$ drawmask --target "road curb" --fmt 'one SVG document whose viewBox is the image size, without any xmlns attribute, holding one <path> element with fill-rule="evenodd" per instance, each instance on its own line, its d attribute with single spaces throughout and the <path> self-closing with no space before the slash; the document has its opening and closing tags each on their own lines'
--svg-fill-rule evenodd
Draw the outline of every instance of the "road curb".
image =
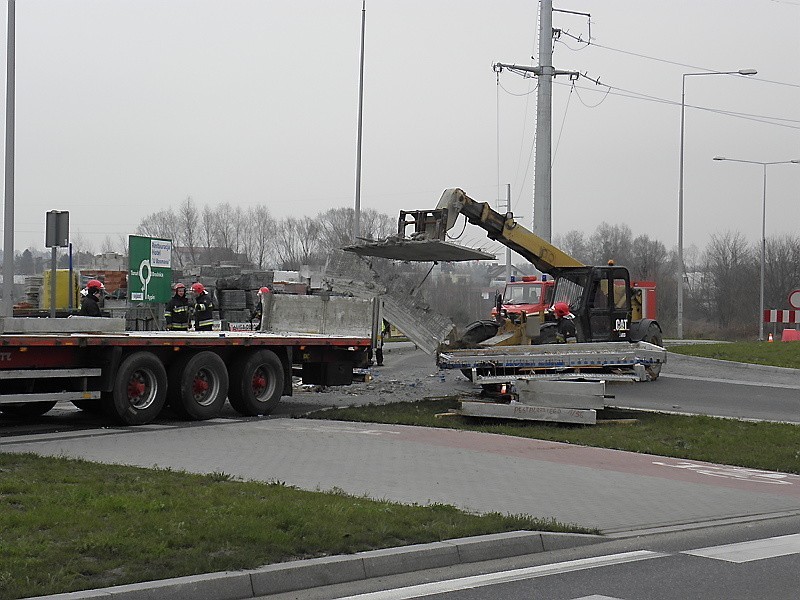
<svg viewBox="0 0 800 600">
<path fill-rule="evenodd" d="M 791 368 L 768 365 L 764 365 L 753 363 L 744 363 L 726 360 L 695 356 L 688 355 L 672 352 L 668 350 L 668 354 L 692 359 L 692 361 L 696 361 L 702 363 L 724 366 L 733 366 L 744 370 L 748 370 L 777 373 L 782 374 L 796 374 L 800 373 L 800 369 Z"/>
<path fill-rule="evenodd" d="M 240 600 L 340 583 L 344 583 L 428 569 L 543 552 L 598 543 L 608 539 L 598 535 L 520 531 L 464 538 L 336 556 L 274 564 L 248 571 L 212 573 L 91 590 L 35 597 L 27 600 L 74 600 L 97 599 L 132 600 Z"/>
</svg>

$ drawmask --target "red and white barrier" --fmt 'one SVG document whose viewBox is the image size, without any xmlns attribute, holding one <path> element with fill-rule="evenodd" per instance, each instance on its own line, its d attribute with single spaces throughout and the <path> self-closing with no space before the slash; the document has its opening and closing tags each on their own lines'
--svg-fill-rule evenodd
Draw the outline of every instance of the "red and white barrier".
<svg viewBox="0 0 800 600">
<path fill-rule="evenodd" d="M 773 310 L 764 310 L 764 323 L 777 323 L 800 324 L 800 310 Z"/>
</svg>

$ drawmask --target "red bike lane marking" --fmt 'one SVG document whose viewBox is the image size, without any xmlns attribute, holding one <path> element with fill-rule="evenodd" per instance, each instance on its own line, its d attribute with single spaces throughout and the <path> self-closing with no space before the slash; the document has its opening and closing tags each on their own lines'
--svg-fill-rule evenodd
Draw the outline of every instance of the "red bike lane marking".
<svg viewBox="0 0 800 600">
<path fill-rule="evenodd" d="M 390 425 L 385 427 L 393 432 L 392 440 L 486 453 L 528 460 L 542 461 L 573 466 L 721 487 L 800 498 L 800 476 L 792 474 L 710 463 L 686 459 L 674 458 L 609 449 L 574 445 L 565 443 L 459 430 Z"/>
</svg>

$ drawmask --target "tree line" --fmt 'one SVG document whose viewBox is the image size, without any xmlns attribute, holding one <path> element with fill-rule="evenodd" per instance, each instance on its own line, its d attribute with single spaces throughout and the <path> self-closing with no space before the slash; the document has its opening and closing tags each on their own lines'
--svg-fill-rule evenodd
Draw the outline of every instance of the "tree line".
<svg viewBox="0 0 800 600">
<path fill-rule="evenodd" d="M 227 204 L 198 207 L 189 196 L 180 205 L 145 216 L 135 230 L 140 235 L 172 239 L 179 251 L 175 253 L 176 267 L 229 260 L 250 268 L 296 270 L 305 264 L 317 269 L 323 267 L 330 251 L 352 243 L 354 211 L 350 208 L 332 208 L 312 216 L 274 218 L 266 204 L 244 208 Z M 684 251 L 684 328 L 687 336 L 723 335 L 734 338 L 754 337 L 757 330 L 760 287 L 761 244 L 750 244 L 740 232 L 726 232 L 712 235 L 703 250 L 693 245 Z M 666 332 L 674 332 L 677 315 L 678 260 L 676 251 L 645 234 L 635 236 L 627 225 L 602 223 L 591 233 L 573 230 L 554 238 L 554 244 L 585 264 L 606 264 L 609 259 L 629 268 L 632 279 L 656 281 L 659 320 Z M 468 274 L 455 283 L 452 278 L 424 277 L 430 265 L 401 265 L 410 282 L 421 282 L 408 288 L 419 289 L 436 309 L 457 321 L 485 318 L 481 301 L 470 302 L 464 281 L 474 289 L 487 285 L 487 263 L 448 265 L 450 273 Z M 800 287 L 800 235 L 786 235 L 767 238 L 765 249 L 765 308 L 787 308 L 787 293 Z M 380 239 L 396 232 L 396 218 L 366 208 L 360 212 L 361 238 Z M 49 267 L 49 255 L 30 248 L 14 257 L 17 274 L 36 274 Z M 73 241 L 76 267 L 89 264 L 92 250 L 79 239 Z M 102 251 L 128 252 L 123 238 L 115 244 L 107 237 Z M 61 255 L 59 266 L 65 268 L 67 256 Z"/>
</svg>

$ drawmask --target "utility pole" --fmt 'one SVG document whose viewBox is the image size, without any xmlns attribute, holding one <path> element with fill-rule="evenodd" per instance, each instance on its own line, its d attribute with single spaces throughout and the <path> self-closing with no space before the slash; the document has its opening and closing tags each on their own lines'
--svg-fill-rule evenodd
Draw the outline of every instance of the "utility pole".
<svg viewBox="0 0 800 600">
<path fill-rule="evenodd" d="M 552 232 L 551 204 L 552 194 L 552 175 L 551 171 L 552 155 L 552 79 L 554 72 L 552 61 L 552 0 L 540 0 L 539 65 L 541 75 L 538 80 L 535 169 L 533 212 L 533 232 L 550 243 Z"/>
<path fill-rule="evenodd" d="M 358 103 L 357 130 L 357 146 L 356 169 L 355 196 L 354 218 L 353 225 L 353 243 L 357 245 L 359 236 L 361 235 L 360 224 L 361 200 L 361 173 L 362 151 L 362 137 L 363 103 L 364 63 L 365 14 L 366 10 L 365 6 L 366 0 L 362 0 L 361 36 L 360 51 L 359 74 Z"/>
<path fill-rule="evenodd" d="M 511 253 L 510 247 L 506 246 L 506 276 L 505 278 L 506 282 L 510 282 L 512 274 Z M 506 214 L 512 214 L 511 195 L 511 183 L 507 184 L 506 209 Z"/>
<path fill-rule="evenodd" d="M 8 0 L 7 66 L 6 89 L 6 124 L 5 147 L 5 185 L 4 216 L 3 303 L 2 317 L 13 317 L 14 263 L 14 155 L 15 141 L 15 0 Z"/>
<path fill-rule="evenodd" d="M 566 71 L 555 69 L 552 64 L 553 29 L 552 24 L 552 0 L 540 0 L 539 37 L 539 66 L 528 66 L 512 64 L 497 63 L 492 67 L 498 72 L 504 69 L 534 73 L 538 78 L 534 193 L 533 219 L 532 228 L 534 233 L 550 243 L 552 235 L 552 218 L 551 214 L 552 182 L 551 168 L 552 156 L 552 78 L 559 75 L 567 75 L 573 80 L 578 78 L 580 74 L 576 71 Z"/>
</svg>

